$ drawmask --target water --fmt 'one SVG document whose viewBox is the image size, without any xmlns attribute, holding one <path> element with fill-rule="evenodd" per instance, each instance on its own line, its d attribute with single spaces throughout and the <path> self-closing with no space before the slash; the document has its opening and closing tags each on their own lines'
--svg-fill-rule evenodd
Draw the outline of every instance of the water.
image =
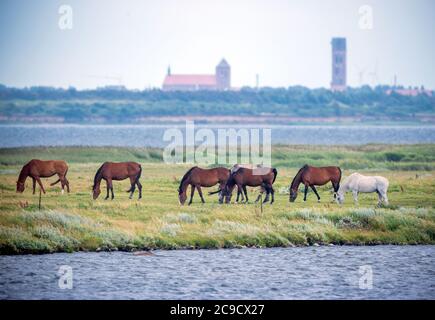
<svg viewBox="0 0 435 320">
<path fill-rule="evenodd" d="M 100 146 L 165 147 L 170 143 L 163 140 L 163 134 L 167 128 L 178 128 L 184 132 L 185 126 L 153 125 L 0 125 L 0 147 L 47 146 Z M 201 128 L 211 128 L 217 137 L 217 128 L 233 128 L 237 129 L 266 128 L 271 128 L 273 144 L 336 145 L 354 145 L 372 143 L 399 144 L 428 143 L 435 143 L 435 126 L 288 126 L 276 125 L 266 126 L 262 125 L 242 126 L 215 126 L 195 125 L 195 132 Z"/>
<path fill-rule="evenodd" d="M 156 251 L 154 256 L 139 256 L 132 253 L 87 253 L 11 256 L 0 256 L 0 299 L 435 299 L 435 246 L 335 246 L 331 247 L 317 247 L 254 249 Z M 73 271 L 73 289 L 60 289 L 58 285 L 59 277 L 57 273 L 61 265 L 70 265 Z M 360 269 L 363 265 L 372 270 L 372 289 L 360 288 Z M 367 288 L 371 281 L 361 283 Z"/>
</svg>

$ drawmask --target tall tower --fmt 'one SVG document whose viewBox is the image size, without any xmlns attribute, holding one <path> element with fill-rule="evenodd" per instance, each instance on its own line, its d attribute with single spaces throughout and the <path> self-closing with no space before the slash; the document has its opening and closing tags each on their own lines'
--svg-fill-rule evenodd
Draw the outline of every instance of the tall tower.
<svg viewBox="0 0 435 320">
<path fill-rule="evenodd" d="M 347 50 L 346 45 L 346 38 L 332 38 L 331 45 L 332 43 L 332 73 L 331 90 L 336 91 L 344 91 L 347 85 L 346 82 L 346 67 L 347 61 L 346 54 Z"/>
<path fill-rule="evenodd" d="M 216 66 L 215 74 L 216 80 L 216 85 L 218 90 L 227 90 L 231 88 L 231 68 L 230 66 L 225 59 L 222 59 L 220 63 Z"/>
</svg>

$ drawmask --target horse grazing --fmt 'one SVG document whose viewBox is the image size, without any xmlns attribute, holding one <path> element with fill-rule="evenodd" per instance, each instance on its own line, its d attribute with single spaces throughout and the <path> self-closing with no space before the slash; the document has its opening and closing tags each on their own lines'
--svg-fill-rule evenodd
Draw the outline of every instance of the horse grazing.
<svg viewBox="0 0 435 320">
<path fill-rule="evenodd" d="M 304 201 L 306 201 L 307 194 L 309 186 L 313 190 L 316 195 L 319 203 L 320 201 L 320 197 L 315 187 L 315 186 L 319 186 L 324 185 L 330 181 L 332 184 L 334 191 L 334 198 L 336 197 L 336 193 L 339 189 L 341 177 L 342 173 L 340 168 L 335 166 L 323 167 L 315 167 L 307 165 L 304 165 L 298 172 L 295 176 L 290 186 L 290 192 L 289 201 L 293 202 L 297 199 L 298 188 L 301 183 L 305 185 L 304 196 Z"/>
<path fill-rule="evenodd" d="M 189 206 L 191 204 L 193 199 L 195 188 L 197 189 L 201 199 L 202 203 L 205 203 L 202 192 L 201 187 L 212 187 L 219 183 L 219 190 L 213 193 L 221 192 L 227 181 L 230 174 L 230 172 L 227 168 L 221 167 L 214 168 L 210 169 L 203 169 L 196 166 L 188 170 L 183 177 L 181 181 L 178 189 L 179 199 L 180 204 L 184 204 L 187 198 L 187 189 L 190 184 L 191 190 L 190 200 L 188 204 Z"/>
<path fill-rule="evenodd" d="M 112 180 L 118 180 L 116 181 L 123 180 L 129 178 L 130 180 L 131 186 L 129 190 L 126 191 L 131 193 L 129 197 L 131 200 L 135 189 L 136 184 L 139 190 L 139 195 L 138 199 L 141 199 L 142 195 L 142 186 L 139 180 L 141 175 L 142 171 L 141 165 L 135 162 L 124 162 L 116 163 L 110 162 L 106 162 L 98 169 L 94 178 L 93 191 L 93 199 L 96 200 L 101 192 L 100 186 L 102 178 L 106 181 L 107 193 L 105 200 L 109 199 L 109 189 L 111 192 L 111 198 L 113 201 L 114 197 L 113 187 Z"/>
<path fill-rule="evenodd" d="M 252 164 L 236 164 L 230 169 L 230 173 L 232 174 L 236 172 L 241 168 L 254 169 L 262 168 L 264 167 L 260 164 L 256 165 Z M 239 188 L 238 187 L 236 202 L 239 202 L 239 198 L 241 197 L 241 201 L 244 202 L 245 200 L 242 190 Z M 264 193 L 265 189 L 262 186 L 261 190 L 261 193 Z M 212 194 L 220 192 L 221 190 L 216 191 L 218 192 L 208 193 L 211 194 Z"/>
<path fill-rule="evenodd" d="M 389 186 L 389 182 L 386 178 L 379 176 L 365 176 L 358 173 L 354 173 L 347 177 L 344 181 L 337 193 L 337 200 L 340 205 L 344 202 L 344 194 L 348 191 L 352 191 L 355 203 L 359 202 L 358 201 L 358 192 L 366 193 L 370 193 L 375 192 L 378 194 L 378 205 L 381 205 L 383 201 L 388 206 L 388 202 L 387 191 Z"/>
<path fill-rule="evenodd" d="M 274 201 L 274 194 L 273 183 L 275 182 L 277 175 L 277 171 L 275 168 L 259 167 L 254 169 L 250 169 L 241 167 L 236 172 L 232 173 L 227 182 L 220 197 L 219 202 L 222 203 L 225 197 L 225 203 L 229 203 L 231 200 L 232 192 L 235 186 L 237 186 L 238 190 L 242 190 L 245 196 L 247 202 L 249 201 L 246 186 L 254 187 L 261 186 L 266 192 L 266 197 L 263 202 L 264 203 L 269 201 L 269 195 L 271 195 L 271 205 Z M 261 194 L 257 197 L 256 202 L 261 198 Z"/>
<path fill-rule="evenodd" d="M 60 182 L 62 187 L 62 195 L 64 192 L 64 187 L 67 186 L 67 191 L 69 194 L 69 183 L 66 176 L 68 170 L 68 166 L 66 162 L 62 160 L 50 160 L 46 161 L 34 159 L 24 165 L 19 175 L 16 187 L 16 191 L 22 193 L 25 189 L 25 182 L 27 177 L 31 177 L 33 181 L 33 194 L 35 194 L 36 183 L 37 181 L 44 195 L 46 192 L 43 186 L 40 178 L 47 178 L 57 174 L 59 178 L 56 182 L 49 184 L 52 186 Z"/>
</svg>

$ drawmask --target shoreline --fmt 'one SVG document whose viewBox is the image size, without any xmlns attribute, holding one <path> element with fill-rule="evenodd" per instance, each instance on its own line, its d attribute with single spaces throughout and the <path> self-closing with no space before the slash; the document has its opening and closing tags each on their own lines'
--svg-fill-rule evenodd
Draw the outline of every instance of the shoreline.
<svg viewBox="0 0 435 320">
<path fill-rule="evenodd" d="M 114 122 L 103 119 L 89 119 L 85 121 L 73 122 L 69 122 L 62 119 L 48 120 L 44 118 L 0 119 L 0 126 L 23 126 L 28 125 L 47 126 L 51 125 L 56 126 L 71 126 L 75 125 L 80 126 L 171 126 L 185 125 L 186 121 L 194 121 L 196 125 L 200 126 L 215 125 L 236 126 L 241 125 L 274 126 L 352 126 L 350 127 L 366 126 L 435 126 L 435 119 L 423 119 L 419 120 L 401 119 L 367 119 L 351 118 L 347 119 L 333 118 L 306 118 L 288 117 L 277 115 L 273 117 L 252 116 L 246 117 L 211 116 L 206 118 L 202 117 L 161 117 L 131 120 L 124 122 Z"/>
<path fill-rule="evenodd" d="M 283 246 L 271 246 L 269 247 L 253 246 L 215 247 L 210 248 L 202 247 L 194 248 L 190 247 L 168 248 L 139 248 L 131 250 L 125 249 L 114 248 L 91 250 L 65 251 L 39 252 L 24 252 L 8 254 L 9 253 L 0 253 L 0 258 L 8 256 L 10 257 L 15 256 L 37 255 L 40 256 L 44 255 L 65 254 L 88 253 L 130 253 L 139 256 L 154 256 L 154 253 L 160 251 L 166 252 L 175 251 L 195 251 L 206 250 L 210 251 L 225 250 L 264 249 L 291 249 L 315 247 L 317 248 L 326 247 L 377 247 L 382 246 L 397 247 L 428 246 L 435 246 L 435 242 L 430 243 L 405 243 L 401 244 L 391 243 L 368 243 L 364 244 L 358 243 L 350 243 L 338 244 L 330 243 L 324 244 L 320 243 L 291 245 Z"/>
</svg>

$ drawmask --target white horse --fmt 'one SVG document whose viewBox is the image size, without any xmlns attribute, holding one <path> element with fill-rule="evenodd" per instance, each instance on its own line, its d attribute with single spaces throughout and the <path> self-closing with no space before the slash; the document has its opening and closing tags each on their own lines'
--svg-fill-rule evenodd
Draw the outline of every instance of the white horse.
<svg viewBox="0 0 435 320">
<path fill-rule="evenodd" d="M 337 200 L 340 205 L 344 202 L 344 196 L 347 191 L 352 191 L 355 203 L 359 202 L 358 201 L 358 192 L 366 193 L 377 192 L 379 200 L 378 202 L 379 206 L 383 201 L 388 206 L 388 200 L 387 193 L 389 182 L 386 178 L 379 176 L 365 176 L 358 173 L 354 173 L 347 177 L 341 185 L 337 193 Z"/>
</svg>

